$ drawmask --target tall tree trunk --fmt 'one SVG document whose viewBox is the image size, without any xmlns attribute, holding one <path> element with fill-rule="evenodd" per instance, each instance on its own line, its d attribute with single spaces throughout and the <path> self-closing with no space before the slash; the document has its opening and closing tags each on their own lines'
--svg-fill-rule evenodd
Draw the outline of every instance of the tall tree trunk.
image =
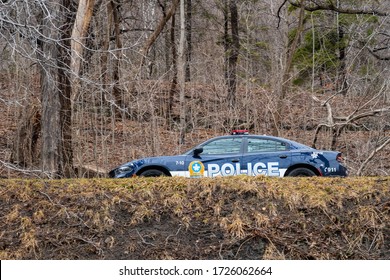
<svg viewBox="0 0 390 280">
<path fill-rule="evenodd" d="M 224 13 L 224 32 L 223 36 L 224 56 L 224 78 L 226 83 L 227 83 L 229 75 L 229 51 L 230 47 L 229 38 L 229 15 L 228 0 L 224 0 L 223 15 Z"/>
<path fill-rule="evenodd" d="M 39 43 L 40 51 L 38 57 L 41 63 L 42 119 L 42 151 L 41 155 L 42 163 L 42 169 L 48 176 L 53 178 L 71 175 L 73 166 L 72 133 L 70 122 L 72 114 L 70 106 L 71 91 L 69 78 L 65 72 L 70 67 L 69 54 L 70 48 L 71 18 L 71 10 L 64 7 L 71 7 L 70 0 L 60 0 L 52 6 L 51 13 L 51 17 L 42 16 L 42 33 L 45 37 L 40 39 Z M 57 19 L 54 26 L 52 19 Z M 61 25 L 61 29 L 57 27 Z"/>
<path fill-rule="evenodd" d="M 62 140 L 62 133 L 60 123 L 60 109 L 61 111 L 60 97 L 61 93 L 58 87 L 58 69 L 51 65 L 49 66 L 43 66 L 41 71 L 42 109 L 42 171 L 48 174 L 49 177 L 54 178 L 60 176 L 60 165 L 62 160 L 61 156 Z M 42 45 L 42 53 L 44 53 L 46 57 L 50 56 L 57 57 L 57 48 L 53 42 L 44 42 Z M 50 35 L 47 31 L 44 35 Z"/>
<path fill-rule="evenodd" d="M 170 31 L 170 41 L 172 56 L 172 70 L 173 74 L 170 89 L 168 95 L 167 105 L 166 109 L 167 113 L 167 121 L 168 127 L 172 127 L 173 123 L 173 117 L 172 112 L 174 97 L 177 94 L 178 90 L 177 91 L 178 83 L 178 64 L 177 66 L 178 56 L 175 41 L 175 15 L 173 15 L 172 18 L 171 26 Z"/>
<path fill-rule="evenodd" d="M 106 103 L 105 100 L 106 100 L 107 92 L 107 85 L 108 85 L 110 81 L 108 67 L 108 52 L 110 48 L 110 43 L 111 31 L 113 14 L 112 9 L 112 1 L 111 1 L 106 4 L 106 19 L 107 19 L 103 24 L 104 35 L 103 39 L 101 61 L 100 59 L 101 65 L 101 79 L 103 92 L 102 99 L 102 103 Z"/>
<path fill-rule="evenodd" d="M 338 24 L 338 46 L 339 44 L 338 52 L 339 66 L 337 70 L 337 79 L 336 83 L 337 89 L 338 92 L 345 95 L 347 93 L 348 89 L 348 85 L 346 75 L 346 47 L 343 42 L 344 38 L 344 31 L 342 26 Z"/>
<path fill-rule="evenodd" d="M 62 37 L 65 47 L 59 49 L 59 59 L 60 65 L 58 66 L 59 84 L 59 88 L 61 93 L 59 97 L 61 108 L 59 117 L 60 119 L 60 128 L 62 132 L 61 158 L 62 162 L 61 167 L 63 176 L 67 177 L 71 177 L 74 175 L 73 156 L 74 155 L 73 150 L 72 135 L 73 131 L 72 120 L 72 107 L 71 100 L 72 88 L 68 70 L 70 63 L 69 49 L 71 48 L 71 43 L 69 39 L 71 34 L 71 22 L 68 20 L 66 32 L 64 32 Z M 69 4 L 70 0 L 66 0 Z M 65 13 L 65 8 L 63 12 Z"/>
<path fill-rule="evenodd" d="M 190 70 L 192 55 L 192 0 L 187 0 L 186 3 L 187 3 L 186 8 L 186 41 L 187 45 L 186 56 L 186 64 L 185 81 L 188 82 L 191 80 L 191 68 Z"/>
<path fill-rule="evenodd" d="M 72 74 L 71 79 L 71 88 L 65 90 L 71 91 L 71 99 L 64 100 L 72 113 L 74 112 L 75 108 L 75 104 L 79 98 L 81 86 L 80 71 L 82 64 L 85 40 L 93 13 L 93 8 L 96 0 L 79 0 L 76 16 L 71 35 L 71 51 L 70 70 Z M 78 161 L 76 165 L 79 167 L 79 176 L 81 176 L 81 166 L 83 166 L 80 147 L 76 141 L 75 151 L 76 157 Z M 79 130 L 76 129 L 76 137 L 79 138 Z M 66 120 L 71 127 L 72 120 Z"/>
<path fill-rule="evenodd" d="M 179 144 L 184 144 L 185 140 L 186 122 L 185 96 L 185 38 L 185 9 L 184 0 L 180 0 L 180 36 L 178 52 L 178 80 L 180 91 L 180 129 Z"/>
<path fill-rule="evenodd" d="M 236 101 L 237 79 L 237 63 L 239 51 L 239 44 L 238 21 L 238 13 L 236 0 L 224 0 L 224 34 L 223 38 L 224 46 L 225 58 L 224 73 L 227 90 L 227 104 L 229 110 L 234 110 Z M 231 34 L 229 34 L 229 21 L 231 28 Z"/>
<path fill-rule="evenodd" d="M 281 86 L 279 90 L 278 98 L 276 106 L 276 111 L 274 117 L 274 123 L 275 121 L 273 135 L 277 136 L 281 136 L 282 120 L 284 102 L 287 95 L 287 90 L 289 89 L 291 77 L 290 76 L 294 54 L 298 46 L 299 40 L 303 31 L 305 10 L 303 6 L 299 9 L 299 18 L 297 30 L 293 39 L 288 48 L 286 58 L 286 64 L 283 73 Z"/>
<path fill-rule="evenodd" d="M 72 82 L 79 80 L 79 76 L 83 54 L 84 47 L 83 46 L 85 39 L 93 13 L 93 8 L 96 0 L 80 0 L 79 2 L 75 20 L 72 31 L 71 52 L 71 62 L 70 66 L 74 76 L 73 77 Z M 78 88 L 74 87 L 72 89 L 74 97 L 79 93 L 77 92 Z"/>
<path fill-rule="evenodd" d="M 172 79 L 170 83 L 170 87 L 165 105 L 165 118 L 167 127 L 170 129 L 173 127 L 173 117 L 172 112 L 173 104 L 174 100 L 173 99 L 177 92 L 177 54 L 175 40 L 175 25 L 176 19 L 175 12 L 171 18 L 171 23 L 170 27 L 169 32 L 166 33 L 165 40 L 165 72 L 168 73 L 172 70 Z M 160 2 L 160 7 L 162 11 L 164 19 L 167 17 L 166 10 L 166 1 L 164 1 L 164 5 Z"/>
<path fill-rule="evenodd" d="M 116 57 L 118 57 L 114 59 L 113 76 L 113 80 L 114 84 L 112 92 L 116 105 L 118 106 L 116 112 L 116 114 L 119 118 L 122 114 L 123 110 L 122 111 L 119 109 L 124 109 L 124 104 L 123 95 L 121 90 L 118 85 L 119 85 L 120 62 L 119 57 L 121 57 L 122 50 L 122 43 L 120 37 L 120 25 L 118 11 L 118 6 L 115 1 L 111 1 L 111 10 L 113 14 L 114 25 L 115 35 L 115 44 L 117 49 L 118 49 Z"/>
<path fill-rule="evenodd" d="M 237 68 L 237 63 L 239 51 L 239 44 L 238 21 L 238 16 L 237 5 L 236 0 L 230 0 L 229 5 L 230 12 L 231 32 L 231 41 L 229 53 L 228 74 L 227 87 L 228 85 L 228 93 L 227 97 L 229 109 L 234 109 L 236 101 L 237 79 L 237 74 L 236 76 Z"/>
<path fill-rule="evenodd" d="M 113 1 L 109 1 L 106 5 L 106 10 L 107 20 L 104 25 L 105 34 L 103 44 L 103 52 L 101 58 L 101 72 L 103 93 L 104 97 L 103 102 L 108 104 L 105 100 L 107 99 L 107 94 L 109 90 L 107 87 L 108 84 L 113 83 L 112 91 L 111 91 L 113 99 L 109 98 L 111 100 L 115 103 L 114 109 L 116 117 L 121 117 L 123 110 L 124 106 L 124 102 L 122 92 L 119 86 L 120 60 L 115 58 L 113 62 L 112 77 L 111 80 L 109 76 L 108 65 L 108 55 L 110 48 L 111 34 L 113 29 L 115 36 L 115 45 L 118 50 L 117 58 L 119 57 L 121 52 L 122 44 L 120 37 L 119 17 L 118 12 L 118 5 Z M 108 105 L 112 106 L 112 104 Z"/>
</svg>

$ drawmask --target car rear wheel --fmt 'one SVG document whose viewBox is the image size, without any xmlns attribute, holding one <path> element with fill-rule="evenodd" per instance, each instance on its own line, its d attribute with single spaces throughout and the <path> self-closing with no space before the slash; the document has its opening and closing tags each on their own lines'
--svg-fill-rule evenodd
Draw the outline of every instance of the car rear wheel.
<svg viewBox="0 0 390 280">
<path fill-rule="evenodd" d="M 316 175 L 312 170 L 305 168 L 297 168 L 293 170 L 288 174 L 288 176 L 297 177 L 307 177 L 316 176 Z"/>
<path fill-rule="evenodd" d="M 139 175 L 142 177 L 154 177 L 165 176 L 165 173 L 163 171 L 155 169 L 150 169 L 145 171 L 144 171 Z"/>
</svg>

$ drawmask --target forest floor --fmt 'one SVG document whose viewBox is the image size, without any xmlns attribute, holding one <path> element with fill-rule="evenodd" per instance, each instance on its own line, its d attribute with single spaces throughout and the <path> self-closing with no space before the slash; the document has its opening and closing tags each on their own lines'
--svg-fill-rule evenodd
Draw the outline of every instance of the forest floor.
<svg viewBox="0 0 390 280">
<path fill-rule="evenodd" d="M 367 165 L 367 173 L 377 177 L 322 178 L 273 178 L 240 176 L 232 178 L 199 179 L 173 178 L 137 178 L 118 180 L 92 178 L 88 179 L 45 180 L 39 170 L 39 151 L 31 158 L 32 164 L 25 167 L 11 160 L 13 146 L 24 137 L 15 135 L 23 123 L 17 123 L 22 119 L 24 107 L 9 98 L 12 92 L 3 90 L 0 96 L 0 212 L 0 259 L 376 259 L 390 259 L 390 187 L 389 168 L 390 146 L 379 154 Z M 207 127 L 191 129 L 187 134 L 185 146 L 177 147 L 178 132 L 161 125 L 156 117 L 153 121 L 137 121 L 100 114 L 83 118 L 78 127 L 79 138 L 75 139 L 75 158 L 86 168 L 81 177 L 105 176 L 109 169 L 129 160 L 146 156 L 176 154 L 207 139 L 224 133 L 224 129 Z M 370 153 L 376 131 L 357 131 L 345 131 L 340 137 L 337 148 L 346 155 L 348 169 L 353 175 Z M 283 136 L 310 145 L 313 138 L 313 128 L 301 129 L 311 117 L 310 111 L 305 112 L 297 98 L 297 106 L 291 105 L 290 122 L 297 126 L 283 131 Z M 257 134 L 270 133 L 270 120 L 256 123 Z M 319 138 L 319 147 L 328 147 L 331 132 L 326 132 Z"/>
<path fill-rule="evenodd" d="M 390 177 L 310 178 L 277 178 L 238 176 L 227 178 L 202 179 L 170 178 L 136 178 L 120 180 L 102 179 L 33 180 L 7 179 L 0 180 L 0 259 L 219 259 L 390 259 Z"/>
</svg>

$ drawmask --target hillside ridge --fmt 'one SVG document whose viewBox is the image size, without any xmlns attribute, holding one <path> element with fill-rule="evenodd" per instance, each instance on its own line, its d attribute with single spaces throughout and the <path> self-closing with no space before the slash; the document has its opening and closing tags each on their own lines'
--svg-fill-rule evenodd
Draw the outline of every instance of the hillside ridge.
<svg viewBox="0 0 390 280">
<path fill-rule="evenodd" d="M 0 232 L 0 259 L 306 259 L 390 259 L 390 231 L 389 227 L 390 193 L 390 177 L 310 178 L 280 178 L 239 176 L 230 178 L 198 179 L 174 178 L 136 178 L 120 180 L 100 179 L 33 180 L 0 179 L 0 221 L 3 226 Z"/>
</svg>

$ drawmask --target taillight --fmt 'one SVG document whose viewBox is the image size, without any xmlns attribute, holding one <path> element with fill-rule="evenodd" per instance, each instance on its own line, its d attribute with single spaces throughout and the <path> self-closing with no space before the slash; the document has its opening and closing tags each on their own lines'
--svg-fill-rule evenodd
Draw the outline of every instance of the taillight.
<svg viewBox="0 0 390 280">
<path fill-rule="evenodd" d="M 336 156 L 336 160 L 341 163 L 341 161 L 342 163 L 344 159 L 343 158 L 341 153 L 340 153 Z"/>
</svg>

